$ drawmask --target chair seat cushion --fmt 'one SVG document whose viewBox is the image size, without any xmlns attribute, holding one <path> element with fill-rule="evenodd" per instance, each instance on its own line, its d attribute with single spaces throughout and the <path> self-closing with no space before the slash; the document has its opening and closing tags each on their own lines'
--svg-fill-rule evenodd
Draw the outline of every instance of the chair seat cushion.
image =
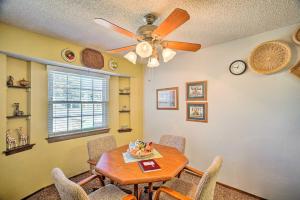
<svg viewBox="0 0 300 200">
<path fill-rule="evenodd" d="M 128 195 L 127 194 L 114 185 L 110 184 L 108 185 L 106 185 L 106 186 L 99 189 L 94 192 L 93 192 L 88 195 L 90 200 L 120 200 L 124 197 Z"/>
<path fill-rule="evenodd" d="M 182 194 L 183 195 L 187 196 L 193 199 L 195 194 L 197 185 L 194 184 L 190 182 L 188 182 L 184 180 L 176 178 L 174 178 L 164 184 L 163 185 L 176 191 Z M 163 192 L 160 195 L 159 199 L 162 200 L 176 200 L 176 199 L 167 194 Z"/>
</svg>

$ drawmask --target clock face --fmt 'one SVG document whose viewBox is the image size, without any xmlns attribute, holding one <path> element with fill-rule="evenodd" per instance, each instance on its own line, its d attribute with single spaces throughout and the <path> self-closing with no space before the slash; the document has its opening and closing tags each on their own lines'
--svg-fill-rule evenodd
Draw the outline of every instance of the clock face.
<svg viewBox="0 0 300 200">
<path fill-rule="evenodd" d="M 236 75 L 240 75 L 244 73 L 246 70 L 247 66 L 245 62 L 241 60 L 237 60 L 235 61 L 230 64 L 229 70 L 232 74 Z"/>
<path fill-rule="evenodd" d="M 111 59 L 109 61 L 109 65 L 110 69 L 114 71 L 115 70 L 118 68 L 118 64 L 115 60 Z"/>
</svg>

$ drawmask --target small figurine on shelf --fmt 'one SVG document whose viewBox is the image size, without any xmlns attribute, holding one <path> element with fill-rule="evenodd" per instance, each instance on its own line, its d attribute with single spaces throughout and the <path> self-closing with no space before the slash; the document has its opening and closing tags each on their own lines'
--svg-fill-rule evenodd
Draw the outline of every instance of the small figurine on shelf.
<svg viewBox="0 0 300 200">
<path fill-rule="evenodd" d="M 19 136 L 19 142 L 20 146 L 26 145 L 28 140 L 27 141 L 27 136 L 24 132 L 23 134 L 23 128 L 21 127 L 17 128 L 16 130 Z"/>
<path fill-rule="evenodd" d="M 18 81 L 20 86 L 24 87 L 28 87 L 30 83 L 30 82 L 26 80 L 23 78 L 23 79 Z"/>
<path fill-rule="evenodd" d="M 12 86 L 15 84 L 13 82 L 14 78 L 10 75 L 9 77 L 8 75 L 7 86 Z"/>
<path fill-rule="evenodd" d="M 10 131 L 10 130 L 9 128 L 6 132 L 6 138 L 7 148 L 8 150 L 13 148 L 17 147 L 16 139 L 15 138 L 11 136 Z"/>
<path fill-rule="evenodd" d="M 13 104 L 15 107 L 14 116 L 20 116 L 24 115 L 24 112 L 22 111 L 20 111 L 20 103 L 15 103 Z"/>
</svg>

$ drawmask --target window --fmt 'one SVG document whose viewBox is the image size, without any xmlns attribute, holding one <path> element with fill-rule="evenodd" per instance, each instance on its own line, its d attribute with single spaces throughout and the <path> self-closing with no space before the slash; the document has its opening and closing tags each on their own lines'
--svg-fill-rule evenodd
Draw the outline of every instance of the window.
<svg viewBox="0 0 300 200">
<path fill-rule="evenodd" d="M 109 76 L 96 73 L 76 70 L 60 68 L 61 67 L 48 66 L 48 130 L 49 138 L 57 136 L 68 135 L 108 128 L 108 92 Z"/>
</svg>

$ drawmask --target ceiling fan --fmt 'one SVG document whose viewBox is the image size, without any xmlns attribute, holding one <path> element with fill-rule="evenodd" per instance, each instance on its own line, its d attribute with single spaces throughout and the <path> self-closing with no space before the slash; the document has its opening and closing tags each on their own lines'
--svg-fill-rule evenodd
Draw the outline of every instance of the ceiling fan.
<svg viewBox="0 0 300 200">
<path fill-rule="evenodd" d="M 136 65 L 137 55 L 138 55 L 142 58 L 149 58 L 147 66 L 150 67 L 155 67 L 159 66 L 159 54 L 160 52 L 165 63 L 173 58 L 176 54 L 175 50 L 191 51 L 195 52 L 201 48 L 200 44 L 191 43 L 175 41 L 171 41 L 163 40 L 166 36 L 190 19 L 188 12 L 180 8 L 176 8 L 159 26 L 153 24 L 157 18 L 154 14 L 148 14 L 144 16 L 145 25 L 140 26 L 135 34 L 127 30 L 104 19 L 100 18 L 94 18 L 95 23 L 122 34 L 128 37 L 136 39 L 138 42 L 138 44 L 132 45 L 110 50 L 107 52 L 114 53 L 118 53 L 123 51 L 134 50 L 135 48 L 135 52 L 131 51 L 124 56 L 127 59 Z"/>
</svg>

